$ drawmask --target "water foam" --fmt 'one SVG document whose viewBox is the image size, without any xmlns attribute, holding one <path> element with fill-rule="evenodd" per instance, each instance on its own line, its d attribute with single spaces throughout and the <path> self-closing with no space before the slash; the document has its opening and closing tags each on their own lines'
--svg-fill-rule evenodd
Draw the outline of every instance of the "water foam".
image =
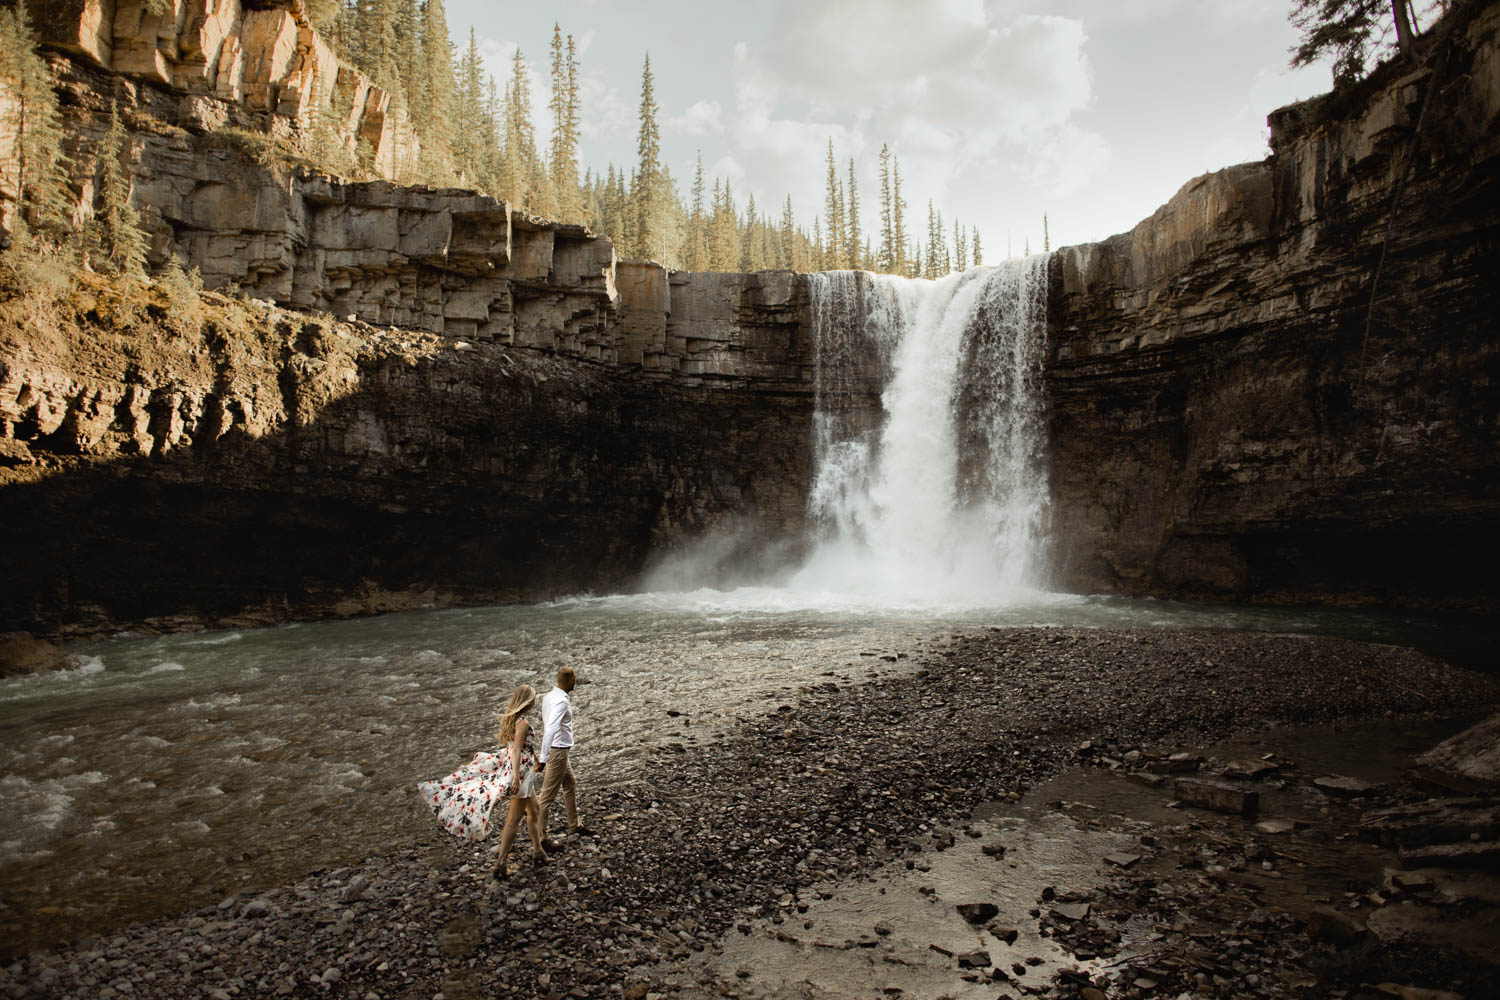
<svg viewBox="0 0 1500 1000">
<path fill-rule="evenodd" d="M 1045 334 L 1045 258 L 1037 257 L 964 272 L 931 282 L 858 272 L 828 272 L 811 276 L 817 361 L 816 468 L 809 509 L 816 533 L 811 555 L 786 585 L 790 591 L 860 607 L 930 608 L 1033 603 L 1043 599 L 1041 566 L 1048 498 L 1044 453 L 1041 365 Z M 881 412 L 872 414 L 868 399 L 878 390 Z"/>
</svg>

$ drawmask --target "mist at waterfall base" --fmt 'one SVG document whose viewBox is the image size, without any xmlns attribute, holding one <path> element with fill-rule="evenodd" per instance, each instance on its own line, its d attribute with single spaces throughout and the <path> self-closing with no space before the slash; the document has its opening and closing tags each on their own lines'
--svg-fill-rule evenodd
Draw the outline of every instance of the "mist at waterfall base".
<svg viewBox="0 0 1500 1000">
<path fill-rule="evenodd" d="M 815 351 L 814 480 L 810 483 L 807 539 L 767 541 L 752 522 L 738 521 L 658 558 L 641 578 L 643 592 L 698 592 L 704 600 L 749 606 L 928 610 L 1058 604 L 1071 599 L 1043 590 L 1047 502 L 1041 372 L 1045 330 L 1045 257 L 1037 256 L 926 281 L 851 271 L 818 273 L 809 277 Z"/>
</svg>

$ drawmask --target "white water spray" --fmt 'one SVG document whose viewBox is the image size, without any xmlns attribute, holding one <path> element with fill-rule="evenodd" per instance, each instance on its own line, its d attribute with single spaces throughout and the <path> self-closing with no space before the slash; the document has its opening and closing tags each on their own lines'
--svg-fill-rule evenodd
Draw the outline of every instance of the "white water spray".
<svg viewBox="0 0 1500 1000">
<path fill-rule="evenodd" d="M 816 472 L 809 503 L 816 534 L 810 558 L 790 582 L 793 589 L 849 594 L 892 603 L 1009 603 L 1040 585 L 1042 544 L 1048 501 L 1044 455 L 1041 364 L 1045 332 L 1045 257 L 1039 256 L 948 276 L 934 283 L 852 271 L 811 275 L 817 357 Z M 873 413 L 868 401 L 878 391 L 881 411 Z"/>
</svg>

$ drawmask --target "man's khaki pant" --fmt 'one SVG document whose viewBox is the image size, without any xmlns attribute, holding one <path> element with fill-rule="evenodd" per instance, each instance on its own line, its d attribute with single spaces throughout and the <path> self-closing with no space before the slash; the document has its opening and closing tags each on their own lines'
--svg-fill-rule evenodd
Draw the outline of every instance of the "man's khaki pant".
<svg viewBox="0 0 1500 1000">
<path fill-rule="evenodd" d="M 569 749 L 553 747 L 549 750 L 543 774 L 543 783 L 539 798 L 539 830 L 546 836 L 549 809 L 559 790 L 563 790 L 570 834 L 579 826 L 576 806 L 575 779 L 569 763 Z"/>
</svg>

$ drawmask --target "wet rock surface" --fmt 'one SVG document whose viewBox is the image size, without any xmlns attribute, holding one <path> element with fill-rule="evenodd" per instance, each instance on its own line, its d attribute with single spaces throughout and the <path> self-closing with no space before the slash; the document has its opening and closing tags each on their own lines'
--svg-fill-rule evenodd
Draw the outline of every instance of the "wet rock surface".
<svg viewBox="0 0 1500 1000">
<path fill-rule="evenodd" d="M 769 983 L 767 967 L 735 963 L 749 947 L 781 949 L 790 959 L 856 963 L 888 977 L 873 987 L 889 996 L 1156 996 L 1362 995 L 1367 984 L 1396 983 L 1473 992 L 1495 964 L 1460 948 L 1409 947 L 1415 906 L 1443 915 L 1481 906 L 1444 881 L 1404 875 L 1366 885 L 1394 853 L 1339 831 L 1372 803 L 1325 796 L 1310 784 L 1327 770 L 1286 761 L 1266 783 L 1259 822 L 1284 811 L 1277 794 L 1293 795 L 1320 820 L 1277 836 L 1258 832 L 1257 819 L 1186 808 L 1169 791 L 1128 779 L 1149 762 L 1275 724 L 1374 721 L 1395 731 L 1500 701 L 1500 684 L 1405 650 L 1340 641 L 1223 634 L 1049 629 L 992 631 L 926 643 L 872 684 L 843 685 L 841 664 L 810 664 L 806 683 L 766 702 L 766 711 L 715 744 L 675 753 L 666 734 L 638 778 L 604 791 L 588 790 L 586 747 L 578 757 L 587 820 L 597 834 L 570 842 L 546 867 L 523 866 L 494 891 L 483 883 L 491 845 L 460 845 L 433 827 L 430 838 L 405 850 L 232 898 L 214 907 L 47 953 L 18 956 L 0 971 L 0 995 L 18 997 L 487 997 L 498 996 L 803 995 L 810 986 Z M 1111 819 L 1096 808 L 1082 822 L 1040 782 L 1076 771 L 1157 802 L 1148 821 Z M 1064 826 L 1080 830 L 1100 877 L 1030 884 L 1027 857 Z M 823 928 L 824 913 L 856 891 L 889 904 L 860 910 L 861 932 L 835 936 Z M 1264 885 L 1299 878 L 1318 892 L 1303 909 L 1262 903 Z M 1297 875 L 1297 857 L 1333 859 L 1330 870 Z M 1202 753 L 1205 774 L 1246 755 Z M 987 884 L 963 874 L 977 864 L 1003 876 Z M 1392 801 L 1422 793 L 1394 785 L 1374 794 Z M 957 928 L 957 937 L 920 937 L 935 926 Z M 1369 915 L 1403 908 L 1383 924 Z"/>
</svg>

